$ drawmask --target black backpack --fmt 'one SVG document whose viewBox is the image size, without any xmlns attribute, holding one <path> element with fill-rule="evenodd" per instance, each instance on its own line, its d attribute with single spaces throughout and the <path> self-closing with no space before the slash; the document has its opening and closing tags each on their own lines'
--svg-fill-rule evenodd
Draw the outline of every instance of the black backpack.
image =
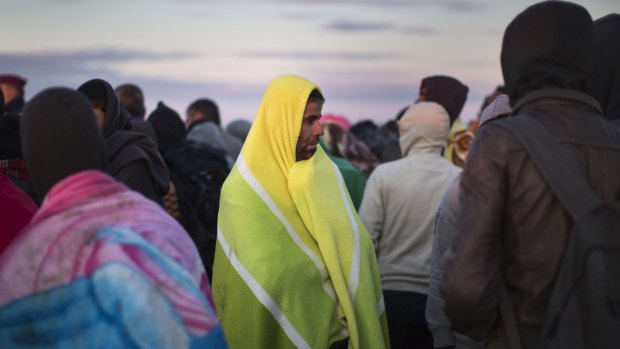
<svg viewBox="0 0 620 349">
<path fill-rule="evenodd" d="M 620 348 L 620 212 L 604 204 L 580 173 L 576 159 L 566 154 L 564 150 L 539 121 L 527 115 L 520 115 L 499 120 L 497 124 L 513 133 L 523 145 L 550 187 L 574 221 L 573 228 L 569 235 L 547 308 L 538 348 L 590 348 L 595 349 Z M 520 348 L 518 333 L 513 319 L 507 327 L 507 334 L 512 349 Z M 506 319 L 505 300 L 502 306 L 502 316 Z"/>
<path fill-rule="evenodd" d="M 175 185 L 183 225 L 192 238 L 198 249 L 204 265 L 211 279 L 217 235 L 217 221 L 221 189 L 224 182 L 230 171 L 226 155 L 223 151 L 204 144 L 190 141 L 167 151 L 163 156 L 169 169 L 170 179 Z"/>
</svg>

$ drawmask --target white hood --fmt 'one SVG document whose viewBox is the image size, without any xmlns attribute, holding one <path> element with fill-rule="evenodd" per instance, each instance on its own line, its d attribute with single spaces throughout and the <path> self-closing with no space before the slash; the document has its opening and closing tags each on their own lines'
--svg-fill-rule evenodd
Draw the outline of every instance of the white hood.
<svg viewBox="0 0 620 349">
<path fill-rule="evenodd" d="M 400 145 L 403 157 L 419 152 L 440 152 L 447 144 L 449 138 L 450 122 L 449 116 L 446 110 L 440 105 L 434 102 L 421 102 L 410 106 L 399 122 L 400 141 Z"/>
</svg>

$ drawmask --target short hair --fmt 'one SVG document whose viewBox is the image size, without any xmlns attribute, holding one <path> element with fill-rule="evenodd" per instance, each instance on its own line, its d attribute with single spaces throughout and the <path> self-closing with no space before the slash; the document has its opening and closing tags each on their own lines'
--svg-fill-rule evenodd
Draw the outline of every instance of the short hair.
<svg viewBox="0 0 620 349">
<path fill-rule="evenodd" d="M 310 94 L 307 101 L 307 105 L 309 103 L 317 102 L 319 103 L 323 103 L 325 102 L 325 98 L 324 97 L 318 89 L 314 89 Z"/>
<path fill-rule="evenodd" d="M 185 114 L 189 114 L 193 112 L 198 112 L 203 115 L 205 120 L 211 121 L 220 126 L 220 117 L 219 110 L 217 104 L 213 101 L 206 98 L 202 98 L 195 101 L 189 105 Z"/>
<path fill-rule="evenodd" d="M 115 92 L 118 97 L 121 104 L 129 113 L 131 115 L 144 116 L 146 111 L 144 103 L 144 96 L 142 90 L 136 85 L 129 83 L 118 86 L 115 90 Z"/>
</svg>

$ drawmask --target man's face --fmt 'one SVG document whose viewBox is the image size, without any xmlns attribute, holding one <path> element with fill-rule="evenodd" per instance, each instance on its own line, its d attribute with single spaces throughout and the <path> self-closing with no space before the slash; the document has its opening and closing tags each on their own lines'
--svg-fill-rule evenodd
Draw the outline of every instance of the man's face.
<svg viewBox="0 0 620 349">
<path fill-rule="evenodd" d="M 301 127 L 296 148 L 296 161 L 307 160 L 313 156 L 317 149 L 319 137 L 323 135 L 323 131 L 319 121 L 322 111 L 323 104 L 319 102 L 311 102 L 307 104 L 304 113 Z"/>
<path fill-rule="evenodd" d="M 188 127 L 193 123 L 197 121 L 206 119 L 206 115 L 196 110 L 192 110 L 186 113 L 186 126 Z"/>
<path fill-rule="evenodd" d="M 105 113 L 101 108 L 97 106 L 93 106 L 93 111 L 95 115 L 96 122 L 99 128 L 102 129 L 105 118 Z"/>
<path fill-rule="evenodd" d="M 0 83 L 0 88 L 2 91 L 4 98 L 5 102 L 5 106 L 7 104 L 17 97 L 18 97 L 19 94 L 17 90 L 12 84 L 2 82 L 4 83 Z"/>
</svg>

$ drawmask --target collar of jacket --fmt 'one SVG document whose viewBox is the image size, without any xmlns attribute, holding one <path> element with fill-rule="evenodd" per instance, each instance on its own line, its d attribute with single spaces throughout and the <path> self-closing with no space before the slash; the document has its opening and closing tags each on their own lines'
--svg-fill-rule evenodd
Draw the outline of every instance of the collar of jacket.
<svg viewBox="0 0 620 349">
<path fill-rule="evenodd" d="M 199 125 L 209 122 L 211 122 L 218 127 L 218 130 L 221 127 L 216 124 L 216 123 L 208 119 L 202 119 L 195 121 L 188 126 L 187 132 L 189 133 L 191 130 Z"/>
<path fill-rule="evenodd" d="M 551 88 L 544 88 L 535 90 L 527 94 L 516 103 L 513 107 L 512 115 L 518 114 L 522 108 L 536 105 L 549 103 L 549 100 L 564 100 L 580 104 L 602 115 L 602 108 L 597 100 L 583 92 L 571 89 Z"/>
</svg>

